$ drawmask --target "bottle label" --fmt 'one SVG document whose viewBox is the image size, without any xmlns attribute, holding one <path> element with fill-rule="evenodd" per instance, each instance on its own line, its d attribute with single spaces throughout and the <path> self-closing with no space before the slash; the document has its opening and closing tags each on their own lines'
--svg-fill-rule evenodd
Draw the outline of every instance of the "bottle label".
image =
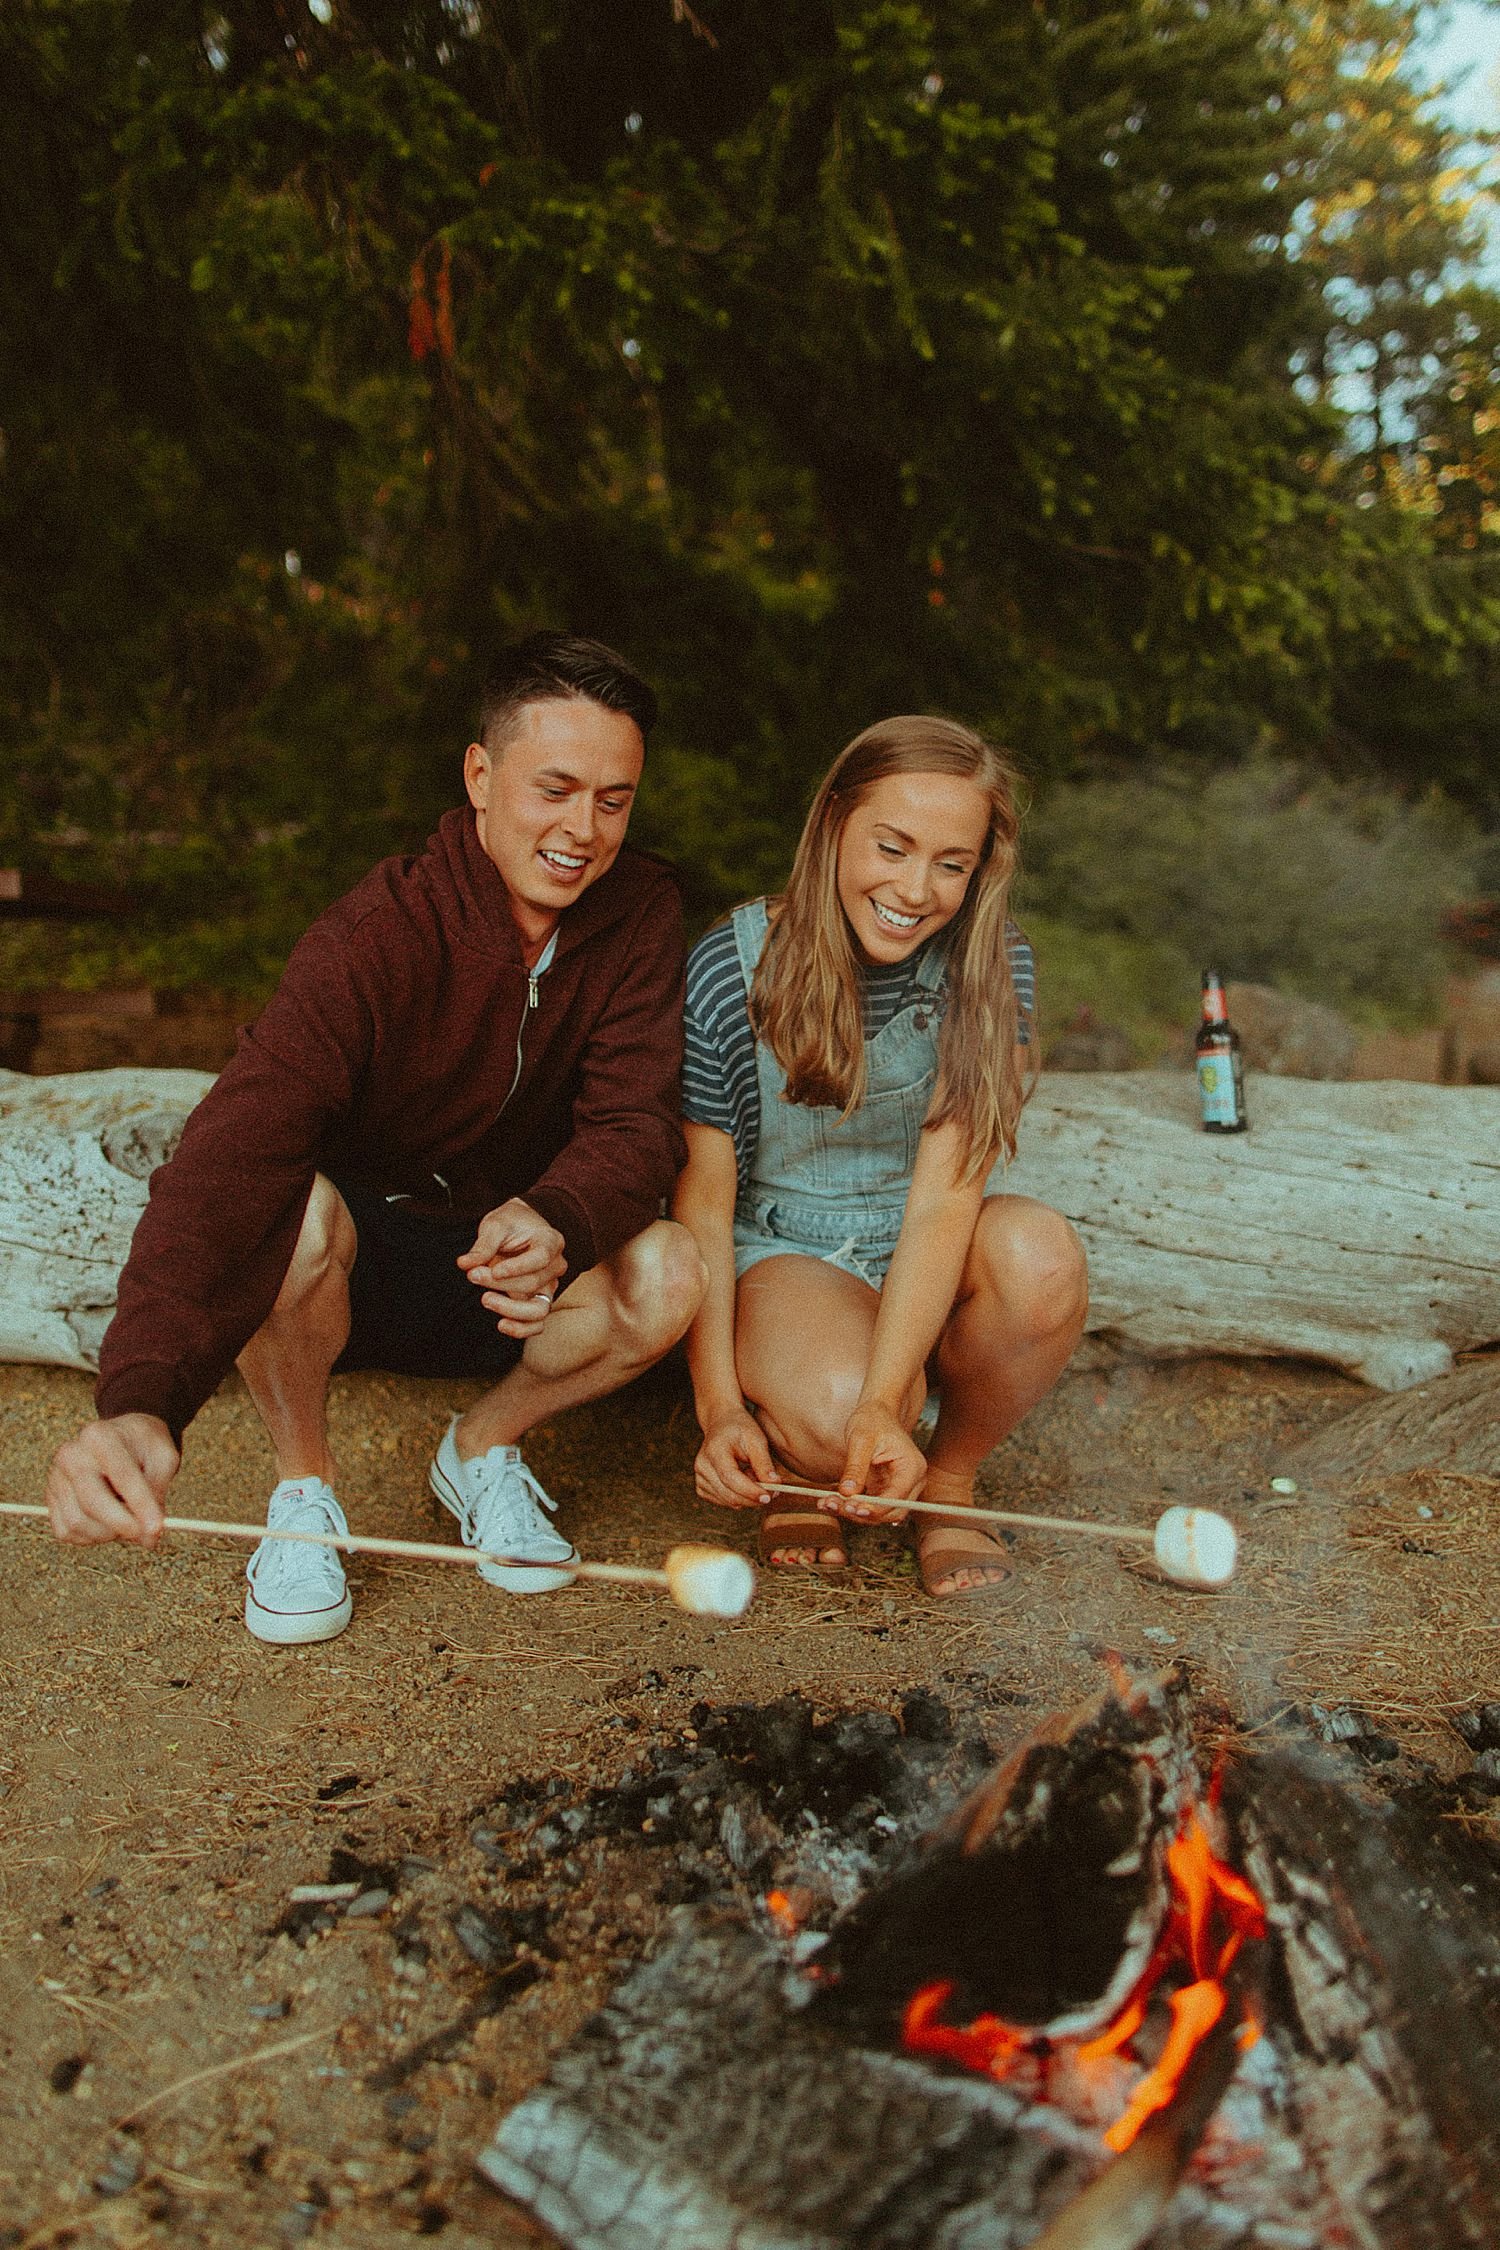
<svg viewBox="0 0 1500 2250">
<path fill-rule="evenodd" d="M 1240 1125 L 1242 1115 L 1233 1053 L 1203 1054 L 1196 1059 L 1204 1124 L 1233 1127 Z"/>
</svg>

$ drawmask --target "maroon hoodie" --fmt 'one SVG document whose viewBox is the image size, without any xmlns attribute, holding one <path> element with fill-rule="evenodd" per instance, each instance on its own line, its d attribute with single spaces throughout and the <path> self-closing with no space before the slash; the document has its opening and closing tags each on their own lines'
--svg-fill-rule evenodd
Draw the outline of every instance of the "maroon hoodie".
<svg viewBox="0 0 1500 2250">
<path fill-rule="evenodd" d="M 154 1175 L 101 1352 L 95 1405 L 101 1417 L 139 1410 L 162 1418 L 177 1439 L 270 1312 L 289 1265 L 316 1170 L 340 1172 L 474 1220 L 519 1194 L 564 1235 L 570 1276 L 609 1255 L 656 1218 L 684 1157 L 679 1121 L 683 955 L 680 897 L 666 868 L 630 848 L 560 917 L 555 958 L 544 975 L 530 980 L 506 890 L 466 807 L 448 813 L 421 856 L 388 859 L 318 919 L 294 951 L 275 995 L 188 1122 L 176 1154 Z"/>
</svg>

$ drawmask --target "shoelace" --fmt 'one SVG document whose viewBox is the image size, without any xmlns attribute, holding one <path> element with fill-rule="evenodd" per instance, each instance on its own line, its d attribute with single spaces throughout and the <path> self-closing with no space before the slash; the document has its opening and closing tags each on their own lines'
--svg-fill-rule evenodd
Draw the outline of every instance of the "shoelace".
<svg viewBox="0 0 1500 2250">
<path fill-rule="evenodd" d="M 336 1601 L 344 1589 L 344 1573 L 336 1549 L 270 1540 L 255 1551 L 246 1574 L 258 1595 L 281 1596 L 292 1590 L 325 1592 Z M 348 1528 L 328 1502 L 310 1494 L 278 1506 L 270 1529 L 343 1534 Z"/>
<path fill-rule="evenodd" d="M 465 1499 L 462 1523 L 464 1543 L 506 1554 L 520 1541 L 539 1532 L 563 1546 L 567 1545 L 560 1532 L 533 1513 L 536 1504 L 554 1514 L 557 1507 L 523 1459 L 508 1460 L 483 1490 Z M 486 1525 L 480 1519 L 491 1512 L 494 1520 Z"/>
</svg>

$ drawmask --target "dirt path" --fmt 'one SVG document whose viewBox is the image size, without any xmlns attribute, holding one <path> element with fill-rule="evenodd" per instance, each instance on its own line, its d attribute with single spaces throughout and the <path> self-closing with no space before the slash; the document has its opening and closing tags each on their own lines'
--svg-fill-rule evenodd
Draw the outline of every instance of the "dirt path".
<svg viewBox="0 0 1500 2250">
<path fill-rule="evenodd" d="M 440 2232 L 452 2250 L 536 2239 L 470 2171 L 492 2125 L 658 1929 L 671 1902 L 649 1839 L 569 1853 L 564 1828 L 538 1881 L 534 1841 L 545 1806 L 620 1775 L 650 1742 L 688 1730 L 694 1703 L 765 1702 L 798 1688 L 822 1710 L 893 1709 L 913 1686 L 946 1696 L 999 1745 L 1035 1715 L 1091 1688 L 1106 1646 L 1143 1665 L 1177 1657 L 1246 1724 L 1315 1699 L 1358 1702 L 1389 1741 L 1371 1754 L 1452 1767 L 1460 1748 L 1442 1712 L 1497 1692 L 1495 1544 L 1464 1494 L 1410 1479 L 1355 1506 L 1269 1491 L 1275 1452 L 1368 1395 L 1330 1372 L 1254 1361 L 1078 1367 L 986 1469 L 996 1500 L 1149 1523 L 1168 1500 L 1205 1496 L 1239 1518 L 1246 1559 L 1223 1595 L 1192 1595 L 1094 1542 L 1025 1541 L 1012 1583 L 984 1609 L 945 1609 L 921 1597 L 896 1534 L 865 1534 L 860 1571 L 837 1583 L 778 1577 L 737 1625 L 691 1620 L 655 1597 L 590 1588 L 521 1602 L 463 1572 L 366 1560 L 355 1567 L 356 1619 L 343 1638 L 313 1651 L 267 1651 L 241 1628 L 243 1551 L 183 1540 L 154 1560 L 116 1551 L 62 1554 L 30 1526 L 0 1527 L 0 2043 L 7 2129 L 0 2143 L 0 2245 L 377 2245 Z M 706 1520 L 691 1496 L 692 1419 L 682 1390 L 663 1381 L 539 1431 L 528 1453 L 585 1553 L 651 1561 L 681 1536 L 749 1537 L 742 1519 Z M 335 1390 L 342 1494 L 356 1529 L 426 1538 L 425 1462 L 461 1388 L 360 1376 Z M 182 1513 L 246 1517 L 263 1505 L 270 1457 L 246 1397 L 229 1385 L 195 1425 L 173 1505 Z M 87 1412 L 87 1380 L 54 1370 L 0 1367 L 0 1497 L 35 1499 L 49 1451 Z M 289 1892 L 335 1873 L 359 1883 L 366 1912 L 291 1915 Z M 522 1826 L 533 1840 L 532 1874 L 517 1874 L 506 1840 Z"/>
</svg>

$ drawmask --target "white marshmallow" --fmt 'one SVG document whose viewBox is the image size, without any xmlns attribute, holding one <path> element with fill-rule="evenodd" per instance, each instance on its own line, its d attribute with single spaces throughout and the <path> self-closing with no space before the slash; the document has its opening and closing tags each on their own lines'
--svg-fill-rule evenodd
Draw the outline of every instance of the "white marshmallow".
<svg viewBox="0 0 1500 2250">
<path fill-rule="evenodd" d="M 1234 1526 L 1223 1515 L 1204 1509 L 1176 1505 L 1168 1509 L 1156 1523 L 1153 1542 L 1155 1558 L 1163 1573 L 1181 1583 L 1203 1587 L 1219 1587 L 1230 1581 L 1236 1565 L 1238 1541 Z"/>
<path fill-rule="evenodd" d="M 672 1598 L 690 1614 L 726 1618 L 741 1616 L 749 1605 L 755 1586 L 755 1574 L 748 1560 L 742 1554 L 699 1545 L 686 1545 L 673 1548 L 665 1558 L 665 1569 Z"/>
</svg>

